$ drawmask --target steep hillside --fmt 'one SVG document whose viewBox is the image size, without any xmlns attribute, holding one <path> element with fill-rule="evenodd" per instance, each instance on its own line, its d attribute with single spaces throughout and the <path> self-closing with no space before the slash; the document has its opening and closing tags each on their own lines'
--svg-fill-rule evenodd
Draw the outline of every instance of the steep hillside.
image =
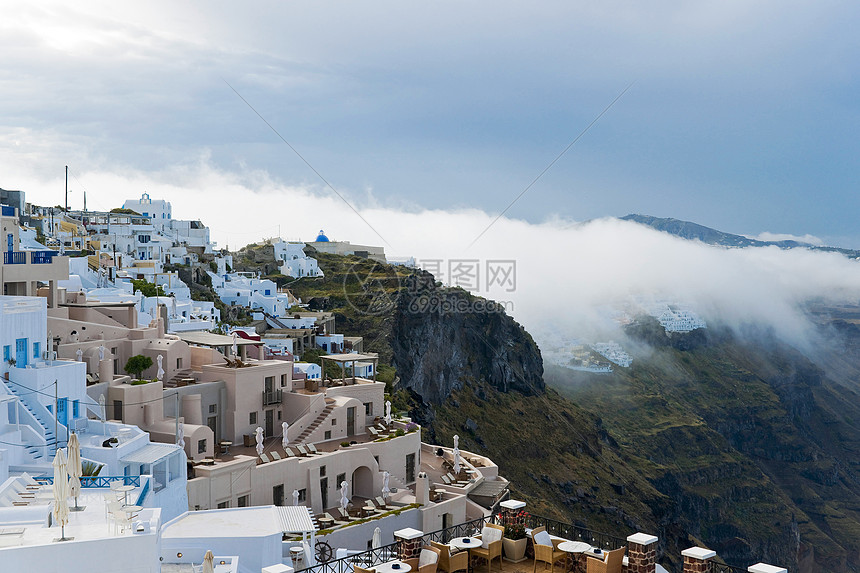
<svg viewBox="0 0 860 573">
<path fill-rule="evenodd" d="M 703 541 L 731 563 L 748 564 L 757 560 L 798 566 L 800 571 L 856 571 L 860 565 L 860 491 L 858 487 L 860 464 L 860 396 L 825 376 L 825 372 L 796 350 L 764 336 L 756 340 L 738 340 L 727 332 L 707 332 L 705 343 L 683 350 L 667 343 L 635 358 L 633 367 L 604 376 L 555 368 L 547 370 L 547 382 L 590 412 L 599 413 L 609 435 L 617 441 L 626 460 L 673 502 L 681 528 Z"/>
</svg>

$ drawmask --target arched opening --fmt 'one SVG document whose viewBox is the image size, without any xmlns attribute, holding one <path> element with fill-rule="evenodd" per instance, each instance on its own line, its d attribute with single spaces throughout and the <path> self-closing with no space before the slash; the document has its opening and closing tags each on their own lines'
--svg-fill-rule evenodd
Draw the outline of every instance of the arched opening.
<svg viewBox="0 0 860 573">
<path fill-rule="evenodd" d="M 373 480 L 373 474 L 370 468 L 366 466 L 361 466 L 354 471 L 352 476 L 353 488 L 353 495 L 364 498 L 372 498 L 379 494 L 378 492 L 374 493 Z"/>
</svg>

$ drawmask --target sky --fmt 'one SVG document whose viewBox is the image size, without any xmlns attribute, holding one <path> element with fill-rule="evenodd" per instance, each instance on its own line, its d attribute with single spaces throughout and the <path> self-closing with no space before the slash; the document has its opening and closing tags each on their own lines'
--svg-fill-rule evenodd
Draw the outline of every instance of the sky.
<svg viewBox="0 0 860 573">
<path fill-rule="evenodd" d="M 0 30 L 0 187 L 26 190 L 33 201 L 61 203 L 64 164 L 73 170 L 71 205 L 80 206 L 86 188 L 91 208 L 114 206 L 109 197 L 137 196 L 140 189 L 100 189 L 96 173 L 141 174 L 167 182 L 174 172 L 205 165 L 245 180 L 252 189 L 261 175 L 285 187 L 308 188 L 325 197 L 335 193 L 232 91 L 228 82 L 336 189 L 360 209 L 374 201 L 403 208 L 479 209 L 494 216 L 503 211 L 627 86 L 633 85 L 505 215 L 535 223 L 557 216 L 577 221 L 636 213 L 686 219 L 734 233 L 810 234 L 832 244 L 860 247 L 860 233 L 856 228 L 860 110 L 858 61 L 860 5 L 848 2 L 543 2 L 536 6 L 513 2 L 257 2 L 35 3 L 5 1 Z"/>
<path fill-rule="evenodd" d="M 25 190 L 28 201 L 49 206 L 64 203 L 64 165 L 70 166 L 70 208 L 82 208 L 84 190 L 89 208 L 107 210 L 144 193 L 171 201 L 175 217 L 203 219 L 220 245 L 233 249 L 266 237 L 311 240 L 321 228 L 332 238 L 385 247 L 387 254 L 433 259 L 517 260 L 518 289 L 478 292 L 516 303 L 515 316 L 529 326 L 548 328 L 564 300 L 570 316 L 590 316 L 599 305 L 645 295 L 694 300 L 712 316 L 759 317 L 797 333 L 805 328 L 798 301 L 821 294 L 843 300 L 860 300 L 860 275 L 846 258 L 766 249 L 753 252 L 709 250 L 608 218 L 637 213 L 689 220 L 725 231 L 763 238 L 801 237 L 818 244 L 860 247 L 858 181 L 860 4 L 847 2 L 545 2 L 528 4 L 504 1 L 374 2 L 39 2 L 4 2 L 0 24 L 0 188 Z"/>
</svg>

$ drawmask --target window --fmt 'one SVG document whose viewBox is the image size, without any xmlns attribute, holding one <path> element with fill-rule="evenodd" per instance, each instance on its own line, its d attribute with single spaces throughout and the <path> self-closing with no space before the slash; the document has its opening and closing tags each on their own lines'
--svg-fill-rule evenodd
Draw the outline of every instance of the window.
<svg viewBox="0 0 860 573">
<path fill-rule="evenodd" d="M 3 350 L 3 360 L 7 362 L 10 358 L 10 352 L 11 350 L 10 345 L 4 345 Z"/>
<path fill-rule="evenodd" d="M 243 495 L 245 496 L 240 496 L 237 501 L 237 506 L 240 507 L 248 507 L 249 505 L 249 495 Z"/>
<path fill-rule="evenodd" d="M 177 358 L 176 361 L 176 366 L 177 370 L 181 370 L 182 368 L 182 358 Z"/>
<path fill-rule="evenodd" d="M 284 505 L 284 484 L 280 484 L 273 487 L 273 505 L 280 506 Z"/>
<path fill-rule="evenodd" d="M 112 347 L 110 350 L 112 355 L 116 355 L 117 353 L 117 347 Z"/>
<path fill-rule="evenodd" d="M 212 414 L 216 413 L 216 405 L 214 404 L 208 406 L 208 411 L 211 415 Z"/>
<path fill-rule="evenodd" d="M 328 430 L 324 432 L 324 440 L 330 440 L 331 438 L 331 432 L 332 431 Z"/>
<path fill-rule="evenodd" d="M 40 343 L 38 342 L 34 342 L 33 345 L 33 358 L 35 359 L 39 359 L 40 357 Z"/>
<path fill-rule="evenodd" d="M 277 412 L 277 416 L 278 420 L 281 420 L 282 418 L 282 413 L 279 409 Z"/>
<path fill-rule="evenodd" d="M 78 419 L 79 415 L 79 400 L 74 400 L 73 403 L 73 417 Z"/>
<path fill-rule="evenodd" d="M 338 487 L 345 481 L 346 481 L 346 473 L 342 473 L 337 475 L 337 478 L 336 483 Z"/>
<path fill-rule="evenodd" d="M 369 403 L 364 403 L 365 411 L 365 415 L 368 416 L 372 416 L 373 414 L 373 403 L 371 402 L 367 402 Z"/>
<path fill-rule="evenodd" d="M 201 439 L 203 440 L 198 440 L 197 446 L 198 454 L 202 454 L 205 453 L 207 448 L 206 439 Z"/>
<path fill-rule="evenodd" d="M 322 477 L 326 476 L 326 466 L 324 465 L 322 466 L 320 466 L 320 476 Z"/>
<path fill-rule="evenodd" d="M 332 421 L 332 426 L 335 426 L 336 424 L 336 419 L 333 418 Z"/>
<path fill-rule="evenodd" d="M 281 387 L 285 387 L 287 382 L 287 376 L 286 374 L 282 374 L 280 377 L 280 385 Z"/>
<path fill-rule="evenodd" d="M 257 422 L 257 412 L 251 412 L 249 415 L 249 424 L 256 424 Z"/>
<path fill-rule="evenodd" d="M 220 509 L 229 508 L 230 506 L 230 502 L 229 500 L 227 501 L 221 502 L 217 504 L 217 508 Z"/>
<path fill-rule="evenodd" d="M 306 489 L 299 489 L 298 492 L 299 493 L 298 500 L 300 502 L 305 502 L 307 496 Z"/>
</svg>

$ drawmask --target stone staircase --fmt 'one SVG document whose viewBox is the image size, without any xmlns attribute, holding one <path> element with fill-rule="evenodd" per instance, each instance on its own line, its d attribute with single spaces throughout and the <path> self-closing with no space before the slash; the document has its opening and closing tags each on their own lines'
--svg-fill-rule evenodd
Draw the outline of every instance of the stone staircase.
<svg viewBox="0 0 860 573">
<path fill-rule="evenodd" d="M 306 428 L 303 431 L 293 442 L 300 444 L 304 443 L 314 430 L 316 430 L 328 417 L 334 409 L 335 400 L 329 398 L 325 398 L 326 406 L 313 422 Z"/>
<path fill-rule="evenodd" d="M 186 385 L 182 379 L 189 379 L 194 378 L 192 369 L 183 369 L 175 374 L 170 380 L 165 380 L 163 384 L 165 388 L 174 388 L 178 386 L 182 386 Z"/>
<path fill-rule="evenodd" d="M 56 453 L 57 447 L 57 442 L 53 428 L 53 420 L 46 420 L 42 414 L 33 408 L 23 399 L 21 399 L 22 395 L 16 384 L 5 384 L 5 386 L 10 393 L 18 397 L 21 405 L 27 410 L 40 425 L 39 429 L 46 439 L 49 457 L 53 457 Z M 43 459 L 42 447 L 33 445 L 27 445 L 26 449 L 35 462 Z M 26 390 L 24 394 L 29 393 Z"/>
</svg>

